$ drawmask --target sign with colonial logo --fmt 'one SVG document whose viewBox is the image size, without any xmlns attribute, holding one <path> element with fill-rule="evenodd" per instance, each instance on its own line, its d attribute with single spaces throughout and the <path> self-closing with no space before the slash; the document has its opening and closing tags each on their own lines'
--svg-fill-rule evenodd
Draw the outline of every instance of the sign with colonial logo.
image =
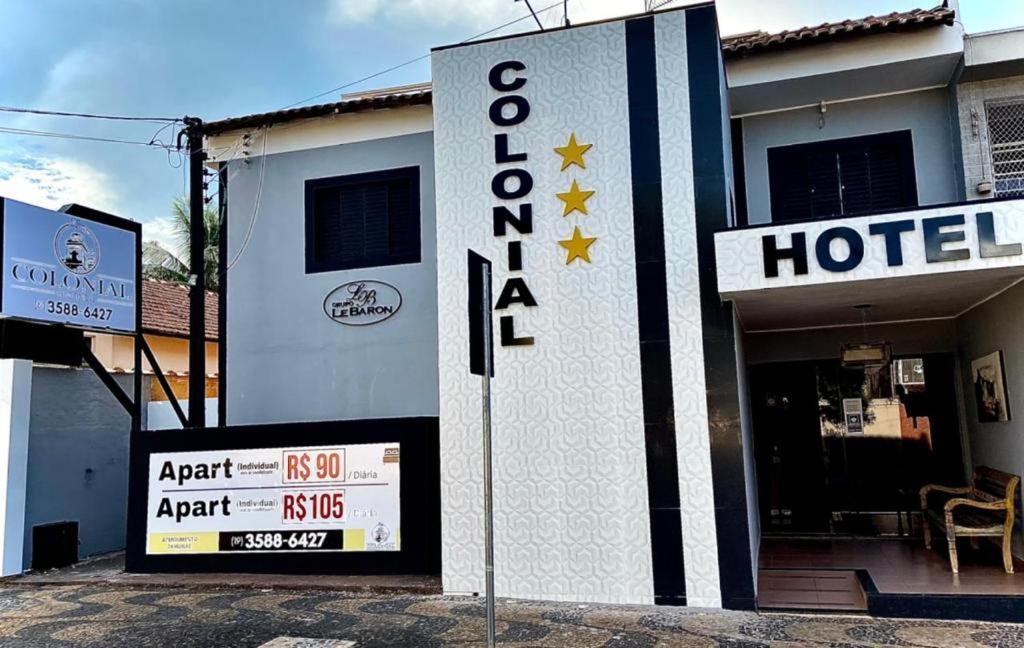
<svg viewBox="0 0 1024 648">
<path fill-rule="evenodd" d="M 344 284 L 331 291 L 326 297 L 323 304 L 325 314 L 334 321 L 349 326 L 364 326 L 378 323 L 388 319 L 397 313 L 402 304 L 402 297 L 397 288 L 386 283 L 372 280 L 359 280 Z"/>
<path fill-rule="evenodd" d="M 325 447 L 304 447 L 162 453 L 150 455 L 146 554 L 192 554 L 270 552 L 325 552 L 400 551 L 400 447 L 398 442 Z"/>
<path fill-rule="evenodd" d="M 0 214 L 3 220 L 2 287 L 0 294 L 2 316 L 71 325 L 92 329 L 136 332 L 137 253 L 138 224 L 111 218 L 109 223 L 49 210 L 0 197 Z"/>
</svg>

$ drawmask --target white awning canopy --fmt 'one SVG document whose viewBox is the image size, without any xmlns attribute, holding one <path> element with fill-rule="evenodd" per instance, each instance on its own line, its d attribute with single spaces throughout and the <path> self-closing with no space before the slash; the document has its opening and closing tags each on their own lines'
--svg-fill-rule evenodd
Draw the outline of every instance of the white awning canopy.
<svg viewBox="0 0 1024 648">
<path fill-rule="evenodd" d="M 746 331 L 753 331 L 855 324 L 862 320 L 856 305 L 870 304 L 872 322 L 955 317 L 1024 278 L 1024 200 L 971 203 L 866 216 L 751 227 L 718 232 L 715 237 L 718 284 L 721 297 L 734 302 Z"/>
</svg>

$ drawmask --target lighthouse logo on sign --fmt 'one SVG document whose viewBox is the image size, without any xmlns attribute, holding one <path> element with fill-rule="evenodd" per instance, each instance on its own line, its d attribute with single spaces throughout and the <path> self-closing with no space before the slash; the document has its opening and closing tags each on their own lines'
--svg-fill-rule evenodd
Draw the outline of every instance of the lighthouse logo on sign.
<svg viewBox="0 0 1024 648">
<path fill-rule="evenodd" d="M 98 266 L 100 255 L 100 248 L 98 240 L 89 228 L 77 222 L 72 222 L 59 227 L 54 239 L 54 252 L 57 259 L 67 270 L 74 274 L 83 275 L 91 273 Z"/>
</svg>

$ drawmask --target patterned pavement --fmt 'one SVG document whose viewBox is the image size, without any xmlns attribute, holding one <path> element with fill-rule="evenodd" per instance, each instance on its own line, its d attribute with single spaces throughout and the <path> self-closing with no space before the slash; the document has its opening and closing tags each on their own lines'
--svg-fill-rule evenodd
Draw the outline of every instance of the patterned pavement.
<svg viewBox="0 0 1024 648">
<path fill-rule="evenodd" d="M 479 600 L 438 596 L 384 597 L 317 591 L 192 588 L 141 588 L 82 585 L 78 586 L 21 586 L 0 588 L 0 646 L 37 647 L 101 646 L 105 648 L 167 646 L 177 648 L 205 646 L 256 647 L 282 636 L 353 640 L 357 647 L 481 647 L 484 634 L 484 609 Z M 644 648 L 678 646 L 825 646 L 833 648 L 868 646 L 939 648 L 1024 646 L 1024 625 L 959 622 L 887 620 L 853 616 L 811 616 L 700 611 L 651 607 L 591 606 L 504 601 L 498 606 L 499 641 L 507 647 L 532 646 L 551 648 Z"/>
</svg>

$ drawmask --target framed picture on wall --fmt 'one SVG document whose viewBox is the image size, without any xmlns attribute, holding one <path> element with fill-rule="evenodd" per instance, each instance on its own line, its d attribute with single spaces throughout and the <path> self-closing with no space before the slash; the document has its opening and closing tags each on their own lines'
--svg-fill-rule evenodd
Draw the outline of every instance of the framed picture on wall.
<svg viewBox="0 0 1024 648">
<path fill-rule="evenodd" d="M 976 408 L 979 422 L 1004 422 L 1010 420 L 1010 414 L 1003 361 L 1002 351 L 996 351 L 975 360 L 971 363 Z"/>
</svg>

